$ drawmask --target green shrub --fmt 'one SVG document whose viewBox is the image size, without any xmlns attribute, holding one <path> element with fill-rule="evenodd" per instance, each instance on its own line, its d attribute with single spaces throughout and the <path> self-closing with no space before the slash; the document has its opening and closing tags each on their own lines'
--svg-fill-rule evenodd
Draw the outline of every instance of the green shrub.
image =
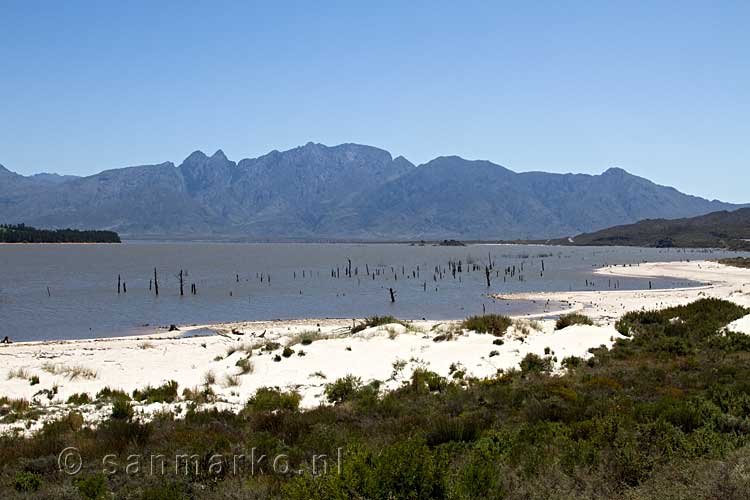
<svg viewBox="0 0 750 500">
<path fill-rule="evenodd" d="M 262 346 L 262 350 L 267 352 L 271 352 L 280 348 L 281 348 L 281 344 L 277 342 L 270 341 L 266 343 Z"/>
<path fill-rule="evenodd" d="M 329 403 L 338 404 L 351 399 L 362 386 L 362 380 L 358 377 L 352 375 L 348 375 L 338 379 L 332 383 L 326 384 L 324 392 Z"/>
<path fill-rule="evenodd" d="M 532 373 L 551 372 L 554 366 L 551 357 L 542 357 L 532 353 L 528 353 L 522 360 L 520 363 L 520 368 L 523 373 Z"/>
<path fill-rule="evenodd" d="M 588 317 L 582 314 L 578 313 L 572 313 L 561 316 L 557 321 L 555 327 L 556 330 L 560 330 L 568 327 L 574 325 L 594 325 L 593 321 Z"/>
<path fill-rule="evenodd" d="M 104 401 L 110 401 L 118 399 L 131 400 L 130 396 L 125 392 L 121 390 L 117 389 L 113 389 L 106 387 L 99 391 L 96 395 L 96 399 Z"/>
<path fill-rule="evenodd" d="M 449 384 L 448 380 L 434 372 L 420 368 L 416 368 L 412 374 L 411 383 L 412 388 L 417 391 L 424 391 L 425 389 L 429 392 L 440 392 L 446 390 Z"/>
<path fill-rule="evenodd" d="M 114 400 L 112 407 L 111 416 L 112 419 L 121 420 L 127 420 L 133 417 L 133 409 L 130 401 L 122 398 L 118 398 Z"/>
<path fill-rule="evenodd" d="M 14 489 L 19 492 L 36 492 L 40 487 L 42 483 L 42 477 L 36 473 L 25 471 L 20 471 L 16 473 L 14 480 Z"/>
<path fill-rule="evenodd" d="M 584 359 L 580 357 L 574 356 L 568 356 L 563 359 L 561 365 L 567 369 L 571 369 L 576 368 L 582 365 L 584 361 Z"/>
<path fill-rule="evenodd" d="M 283 357 L 287 358 L 291 357 L 294 353 L 295 351 L 289 347 L 288 346 L 283 349 L 282 354 Z"/>
<path fill-rule="evenodd" d="M 256 411 L 266 412 L 280 410 L 295 411 L 299 408 L 299 404 L 301 400 L 301 396 L 297 393 L 292 391 L 284 392 L 277 388 L 263 387 L 257 390 L 254 396 L 249 399 L 246 405 L 246 408 Z"/>
<path fill-rule="evenodd" d="M 87 500 L 100 500 L 104 499 L 107 493 L 107 489 L 106 480 L 104 476 L 100 474 L 96 474 L 85 477 L 81 477 L 74 479 L 74 484 L 80 495 Z"/>
<path fill-rule="evenodd" d="M 75 393 L 70 396 L 67 400 L 67 404 L 75 405 L 80 406 L 78 405 L 91 404 L 91 399 L 87 393 Z"/>
<path fill-rule="evenodd" d="M 38 376 L 36 375 L 32 375 L 29 380 L 31 386 L 38 385 L 40 382 L 40 380 Z"/>
<path fill-rule="evenodd" d="M 470 317 L 463 321 L 462 328 L 481 333 L 489 333 L 497 337 L 503 336 L 512 324 L 512 320 L 507 316 L 495 314 L 487 314 L 489 315 L 476 316 Z"/>
<path fill-rule="evenodd" d="M 134 390 L 132 396 L 134 400 L 149 403 L 172 403 L 177 399 L 178 393 L 178 382 L 171 380 L 160 386 L 156 387 L 148 386 L 141 390 Z"/>
</svg>

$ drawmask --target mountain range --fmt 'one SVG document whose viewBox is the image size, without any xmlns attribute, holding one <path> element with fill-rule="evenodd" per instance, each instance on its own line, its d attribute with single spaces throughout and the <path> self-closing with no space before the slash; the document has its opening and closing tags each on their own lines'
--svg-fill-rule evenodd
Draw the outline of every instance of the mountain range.
<svg viewBox="0 0 750 500">
<path fill-rule="evenodd" d="M 24 177 L 0 166 L 0 223 L 26 223 L 37 227 L 115 230 L 126 238 L 161 238 L 263 240 L 403 240 L 452 238 L 477 240 L 554 238 L 588 232 L 650 218 L 671 219 L 696 216 L 722 210 L 734 210 L 743 206 L 688 195 L 613 167 L 600 175 L 536 173 L 517 173 L 488 161 L 471 161 L 455 156 L 438 157 L 418 167 L 401 156 L 394 158 L 385 150 L 358 144 L 325 145 L 310 143 L 287 151 L 273 151 L 257 158 L 230 161 L 221 150 L 210 156 L 196 150 L 178 166 L 170 162 L 108 170 L 86 177 L 45 174 Z"/>
</svg>

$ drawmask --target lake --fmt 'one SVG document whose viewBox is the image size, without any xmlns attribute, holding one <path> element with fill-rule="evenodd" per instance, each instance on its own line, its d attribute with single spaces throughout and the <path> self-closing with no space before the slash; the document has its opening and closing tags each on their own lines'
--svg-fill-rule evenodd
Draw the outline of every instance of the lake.
<svg viewBox="0 0 750 500">
<path fill-rule="evenodd" d="M 620 289 L 648 289 L 648 280 L 622 277 L 617 284 L 591 272 L 605 265 L 655 261 L 694 260 L 738 255 L 719 251 L 604 247 L 589 248 L 512 245 L 470 245 L 465 247 L 413 246 L 402 244 L 277 244 L 128 242 L 118 245 L 0 245 L 0 336 L 8 335 L 15 341 L 103 337 L 154 332 L 157 326 L 234 321 L 303 318 L 356 318 L 387 314 L 406 319 L 458 319 L 485 311 L 512 314 L 544 312 L 546 304 L 520 301 L 494 301 L 485 294 L 537 291 L 605 290 L 618 285 Z M 695 285 L 684 280 L 654 279 L 654 288 L 670 288 Z M 484 268 L 492 259 L 491 287 L 487 287 Z M 184 295 L 180 296 L 179 271 L 184 270 Z M 157 271 L 159 295 L 154 295 L 154 267 Z M 118 273 L 127 291 L 118 293 Z M 394 288 L 396 301 L 392 304 L 389 289 Z M 505 270 L 515 266 L 515 273 L 506 275 Z M 451 268 L 461 266 L 454 276 Z M 351 260 L 351 277 L 346 274 Z M 194 283 L 197 294 L 190 293 Z"/>
</svg>

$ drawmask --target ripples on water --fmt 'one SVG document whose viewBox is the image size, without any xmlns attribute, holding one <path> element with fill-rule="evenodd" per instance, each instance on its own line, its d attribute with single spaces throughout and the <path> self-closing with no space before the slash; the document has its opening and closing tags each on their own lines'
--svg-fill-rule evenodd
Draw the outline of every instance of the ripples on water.
<svg viewBox="0 0 750 500">
<path fill-rule="evenodd" d="M 536 291 L 605 290 L 617 285 L 607 278 L 591 274 L 597 267 L 653 261 L 697 260 L 737 254 L 699 250 L 475 245 L 463 247 L 412 246 L 400 244 L 258 244 L 220 243 L 136 243 L 117 245 L 0 245 L 0 336 L 8 335 L 15 341 L 101 337 L 148 332 L 161 325 L 253 320 L 326 317 L 349 318 L 388 314 L 405 319 L 457 319 L 485 311 L 512 314 L 544 311 L 545 303 L 493 301 L 486 294 Z M 648 279 L 619 278 L 620 289 L 648 289 Z M 652 279 L 655 289 L 694 285 L 683 280 Z M 157 267 L 160 294 L 157 298 L 148 286 Z M 487 289 L 484 268 L 490 259 L 493 263 L 492 286 Z M 179 296 L 179 269 L 185 270 L 185 296 Z M 448 263 L 461 261 L 462 271 L 454 278 Z M 127 286 L 127 293 L 117 293 L 117 274 Z M 506 276 L 503 269 L 516 266 L 516 276 Z M 390 303 L 389 287 L 396 291 L 396 304 Z M 352 263 L 352 277 L 345 276 L 349 258 Z M 189 294 L 194 282 L 198 294 Z M 472 263 L 481 268 L 473 272 Z"/>
</svg>

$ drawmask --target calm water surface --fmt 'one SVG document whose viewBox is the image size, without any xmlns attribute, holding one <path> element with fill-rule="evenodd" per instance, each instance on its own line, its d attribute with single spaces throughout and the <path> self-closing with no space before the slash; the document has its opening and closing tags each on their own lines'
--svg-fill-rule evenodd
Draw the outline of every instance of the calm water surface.
<svg viewBox="0 0 750 500">
<path fill-rule="evenodd" d="M 734 254 L 696 250 L 670 250 L 627 248 L 572 248 L 564 247 L 475 245 L 464 247 L 413 246 L 398 244 L 301 244 L 135 243 L 116 245 L 0 245 L 0 336 L 8 335 L 15 341 L 98 337 L 153 332 L 156 326 L 245 320 L 307 318 L 350 318 L 389 314 L 406 319 L 456 319 L 485 311 L 512 314 L 544 311 L 544 303 L 493 301 L 485 296 L 488 292 L 499 293 L 535 291 L 605 290 L 618 285 L 622 289 L 648 289 L 648 279 L 622 278 L 616 283 L 591 273 L 603 265 L 713 258 Z M 654 287 L 666 288 L 696 285 L 681 279 L 652 280 Z M 160 292 L 158 298 L 148 286 L 157 267 Z M 484 266 L 493 259 L 492 286 L 487 289 Z M 184 297 L 179 295 L 179 269 L 186 270 Z M 449 263 L 461 261 L 462 270 L 454 279 Z M 117 274 L 127 286 L 127 293 L 117 293 Z M 516 276 L 505 276 L 504 268 L 516 266 Z M 390 302 L 389 287 L 396 291 L 396 304 Z M 351 258 L 352 277 L 345 276 Z M 472 263 L 481 267 L 481 271 L 470 271 Z M 198 295 L 189 294 L 194 282 Z"/>
</svg>

